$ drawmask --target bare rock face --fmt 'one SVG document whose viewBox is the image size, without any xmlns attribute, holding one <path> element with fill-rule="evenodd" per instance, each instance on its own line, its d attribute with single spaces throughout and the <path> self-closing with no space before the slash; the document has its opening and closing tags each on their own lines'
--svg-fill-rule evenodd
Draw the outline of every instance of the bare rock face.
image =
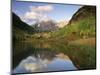
<svg viewBox="0 0 100 75">
<path fill-rule="evenodd" d="M 67 25 L 69 21 L 59 21 L 61 22 L 57 23 L 57 26 L 60 28 L 62 28 Z"/>
<path fill-rule="evenodd" d="M 55 25 L 57 24 L 53 21 L 51 20 L 47 21 L 41 21 L 39 24 L 39 28 L 38 26 L 39 31 L 53 31 L 57 29 L 59 27 Z"/>
</svg>

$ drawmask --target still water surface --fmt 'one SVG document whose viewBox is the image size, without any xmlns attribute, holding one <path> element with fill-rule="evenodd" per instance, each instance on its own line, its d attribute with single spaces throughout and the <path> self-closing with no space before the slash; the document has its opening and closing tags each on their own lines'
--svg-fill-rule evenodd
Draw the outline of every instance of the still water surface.
<svg viewBox="0 0 100 75">
<path fill-rule="evenodd" d="M 23 43 L 17 43 L 16 45 L 15 43 L 13 54 L 14 54 L 13 57 L 13 73 L 23 73 L 36 72 L 40 72 L 55 71 L 60 71 L 67 70 L 65 71 L 72 70 L 77 70 L 77 69 L 74 65 L 70 58 L 69 58 L 67 54 L 63 53 L 63 51 L 58 48 L 57 49 L 53 44 L 53 47 L 55 47 L 55 48 L 51 48 L 52 47 L 51 45 L 47 43 L 43 44 L 39 44 L 35 45 L 37 44 Z"/>
</svg>

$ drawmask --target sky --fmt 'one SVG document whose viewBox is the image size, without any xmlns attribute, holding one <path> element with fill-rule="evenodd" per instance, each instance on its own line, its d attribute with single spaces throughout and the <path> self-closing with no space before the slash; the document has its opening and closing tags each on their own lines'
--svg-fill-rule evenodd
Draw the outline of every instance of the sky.
<svg viewBox="0 0 100 75">
<path fill-rule="evenodd" d="M 13 0 L 12 3 L 12 12 L 13 12 L 18 15 L 21 19 L 23 21 L 30 25 L 34 24 L 36 22 L 44 21 L 53 20 L 57 22 L 62 21 L 69 21 L 74 13 L 81 7 L 80 5 L 76 5 L 64 4 L 58 4 L 50 3 L 46 3 L 40 2 L 42 3 L 38 2 L 29 2 L 17 1 Z"/>
</svg>

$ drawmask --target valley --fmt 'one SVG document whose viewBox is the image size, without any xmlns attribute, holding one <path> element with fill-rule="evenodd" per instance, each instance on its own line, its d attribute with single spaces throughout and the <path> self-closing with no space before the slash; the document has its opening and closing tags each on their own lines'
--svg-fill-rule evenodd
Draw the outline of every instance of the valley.
<svg viewBox="0 0 100 75">
<path fill-rule="evenodd" d="M 73 63 L 73 64 L 76 68 L 71 70 L 80 70 L 91 69 L 95 69 L 96 67 L 96 7 L 94 6 L 84 6 L 77 10 L 74 14 L 69 22 L 65 21 L 67 22 L 61 23 L 61 22 L 56 24 L 54 21 L 51 21 L 41 22 L 39 27 L 37 26 L 38 24 L 33 25 L 31 26 L 21 21 L 21 20 L 17 15 L 13 13 L 12 15 L 13 19 L 13 39 L 13 44 L 15 47 L 13 52 L 13 56 L 14 62 L 13 60 L 14 65 L 13 68 L 17 67 L 17 65 L 22 61 L 20 60 L 24 59 L 29 56 L 30 56 L 32 52 L 33 54 L 36 58 L 40 57 L 42 59 L 40 60 L 48 59 L 48 61 L 53 61 L 57 54 L 63 55 L 60 58 L 64 60 L 63 54 L 64 56 L 64 54 L 68 56 L 68 57 Z M 56 25 L 60 25 L 61 27 L 60 28 Z M 61 26 L 61 24 L 65 24 L 63 25 Z M 50 55 L 49 53 L 50 50 Z M 40 54 L 37 53 L 39 52 Z M 21 57 L 23 58 L 20 58 Z"/>
</svg>

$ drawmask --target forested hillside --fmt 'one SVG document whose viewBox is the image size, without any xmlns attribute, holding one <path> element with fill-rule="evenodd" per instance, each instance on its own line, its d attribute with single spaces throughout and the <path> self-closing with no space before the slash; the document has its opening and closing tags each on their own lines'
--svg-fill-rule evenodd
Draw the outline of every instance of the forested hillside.
<svg viewBox="0 0 100 75">
<path fill-rule="evenodd" d="M 68 24 L 69 25 L 67 25 L 61 29 L 59 29 L 59 30 L 52 33 L 51 32 L 52 37 L 66 38 L 68 40 L 75 40 L 83 38 L 86 38 L 95 37 L 96 32 L 95 34 L 96 28 L 96 7 L 94 6 L 84 6 L 80 8 L 72 17 Z"/>
<path fill-rule="evenodd" d="M 29 35 L 34 33 L 35 31 L 35 29 L 22 21 L 21 20 L 16 14 L 12 13 L 12 24 L 13 38 L 15 40 L 24 40 L 26 36 L 30 36 Z"/>
</svg>

